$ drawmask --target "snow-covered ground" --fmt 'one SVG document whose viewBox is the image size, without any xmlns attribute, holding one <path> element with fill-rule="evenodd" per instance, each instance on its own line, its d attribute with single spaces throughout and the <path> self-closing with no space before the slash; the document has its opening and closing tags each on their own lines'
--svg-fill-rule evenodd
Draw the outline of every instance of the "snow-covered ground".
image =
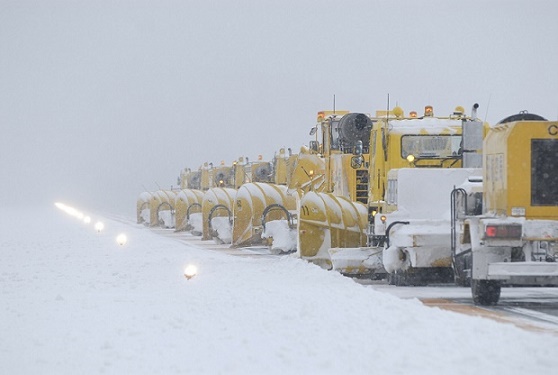
<svg viewBox="0 0 558 375">
<path fill-rule="evenodd" d="M 403 299 L 358 284 L 334 272 L 328 272 L 293 257 L 239 257 L 188 246 L 177 240 L 160 236 L 138 224 L 92 216 L 89 225 L 53 207 L 12 210 L 2 209 L 0 217 L 0 374 L 270 374 L 485 374 L 555 374 L 558 370 L 558 335 L 531 332 L 509 325 L 423 306 L 418 300 Z M 182 273 L 188 263 L 197 265 L 199 274 L 188 281 Z M 116 238 L 121 233 L 128 235 L 127 245 L 117 245 Z M 93 228 L 98 219 L 106 224 L 99 234 Z"/>
</svg>

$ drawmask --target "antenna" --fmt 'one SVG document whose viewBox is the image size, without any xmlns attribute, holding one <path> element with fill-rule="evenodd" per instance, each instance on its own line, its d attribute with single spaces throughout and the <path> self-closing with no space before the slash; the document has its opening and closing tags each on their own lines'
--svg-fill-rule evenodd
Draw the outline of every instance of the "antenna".
<svg viewBox="0 0 558 375">
<path fill-rule="evenodd" d="M 158 183 L 155 181 L 155 183 L 159 189 L 160 190 L 162 190 Z"/>
<path fill-rule="evenodd" d="M 486 122 L 488 111 L 490 104 L 491 99 L 491 95 L 490 93 L 489 97 L 486 110 L 485 115 L 484 122 Z"/>
<path fill-rule="evenodd" d="M 336 97 L 334 93 L 333 98 L 333 113 L 335 114 L 336 101 Z"/>
<path fill-rule="evenodd" d="M 386 121 L 389 117 L 389 113 L 390 101 L 390 96 L 388 92 L 387 97 L 387 106 L 386 117 Z"/>
</svg>

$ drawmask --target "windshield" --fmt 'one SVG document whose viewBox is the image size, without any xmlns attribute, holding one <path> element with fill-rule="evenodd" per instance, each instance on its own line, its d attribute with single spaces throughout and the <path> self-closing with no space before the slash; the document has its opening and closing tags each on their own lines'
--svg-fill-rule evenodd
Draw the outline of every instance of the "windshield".
<svg viewBox="0 0 558 375">
<path fill-rule="evenodd" d="M 331 136 L 331 148 L 334 149 L 339 149 L 340 147 L 340 143 L 339 124 L 340 120 L 333 120 L 332 119 L 330 128 Z"/>
<path fill-rule="evenodd" d="M 412 155 L 418 158 L 449 158 L 458 156 L 462 153 L 460 148 L 462 137 L 461 135 L 404 135 L 401 139 L 401 154 L 403 158 Z"/>
</svg>

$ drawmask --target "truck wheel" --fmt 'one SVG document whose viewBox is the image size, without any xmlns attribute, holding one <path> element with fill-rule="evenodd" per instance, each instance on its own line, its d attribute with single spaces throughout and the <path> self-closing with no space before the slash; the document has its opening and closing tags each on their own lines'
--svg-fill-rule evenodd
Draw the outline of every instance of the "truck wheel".
<svg viewBox="0 0 558 375">
<path fill-rule="evenodd" d="M 499 281 L 493 280 L 481 280 L 471 279 L 471 285 L 473 301 L 476 305 L 484 305 L 484 306 L 497 304 L 500 297 L 501 289 L 501 285 Z"/>
</svg>

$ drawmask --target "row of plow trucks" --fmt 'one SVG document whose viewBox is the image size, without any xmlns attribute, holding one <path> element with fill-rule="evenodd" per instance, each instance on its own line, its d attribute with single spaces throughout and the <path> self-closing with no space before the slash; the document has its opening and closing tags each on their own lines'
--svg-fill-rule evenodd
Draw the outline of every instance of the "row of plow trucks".
<svg viewBox="0 0 558 375">
<path fill-rule="evenodd" d="M 285 194 L 287 177 L 295 156 L 289 150 L 288 154 L 282 148 L 272 162 L 263 161 L 260 156 L 256 162 L 251 162 L 246 158 L 242 157 L 228 166 L 223 162 L 217 167 L 207 162 L 197 170 L 183 169 L 178 180 L 180 188 L 153 192 L 144 192 L 137 198 L 137 221 L 151 227 L 173 228 L 177 232 L 190 232 L 194 235 L 201 236 L 203 240 L 214 240 L 219 243 L 231 243 L 238 246 L 262 243 L 261 236 L 257 239 L 253 232 L 259 232 L 259 225 L 252 226 L 253 218 L 261 218 L 261 216 L 249 215 L 249 206 L 242 203 L 247 192 L 252 195 L 251 204 L 267 207 L 272 204 L 294 209 L 294 198 L 288 199 Z M 278 217 L 276 210 L 266 216 L 272 218 Z M 264 202 L 256 201 L 260 197 Z M 233 229 L 233 221 L 237 224 Z"/>
<path fill-rule="evenodd" d="M 558 285 L 558 153 L 558 123 L 524 112 L 509 117 L 492 127 L 477 118 L 476 103 L 468 116 L 460 105 L 448 116 L 435 116 L 432 106 L 426 106 L 422 117 L 413 112 L 407 115 L 398 107 L 372 115 L 342 111 L 321 111 L 310 133 L 313 139 L 296 154 L 281 149 L 270 162 L 250 162 L 242 157 L 230 166 L 206 164 L 196 171 L 185 169 L 180 175 L 180 189 L 141 193 L 138 199 L 138 223 L 184 231 L 236 247 L 269 246 L 271 253 L 289 253 L 325 268 L 353 277 L 384 278 L 397 286 L 452 282 L 471 287 L 474 303 L 485 305 L 498 303 L 502 285 Z"/>
</svg>

